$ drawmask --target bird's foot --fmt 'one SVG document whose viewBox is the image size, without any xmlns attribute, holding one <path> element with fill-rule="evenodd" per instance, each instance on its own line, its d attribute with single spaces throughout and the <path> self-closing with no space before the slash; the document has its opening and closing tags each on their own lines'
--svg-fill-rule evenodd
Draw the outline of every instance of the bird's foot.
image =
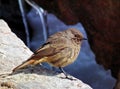
<svg viewBox="0 0 120 89">
<path fill-rule="evenodd" d="M 63 79 L 68 79 L 72 81 L 73 80 L 77 80 L 77 79 L 72 77 L 72 76 L 67 75 L 67 77 L 65 74 L 65 77 L 59 77 Z"/>
<path fill-rule="evenodd" d="M 70 76 L 68 76 L 70 75 L 66 73 L 63 69 L 63 68 L 60 67 L 59 70 L 60 68 L 61 72 L 66 76 L 64 77 L 60 77 L 63 79 L 76 80 L 76 79 Z"/>
</svg>

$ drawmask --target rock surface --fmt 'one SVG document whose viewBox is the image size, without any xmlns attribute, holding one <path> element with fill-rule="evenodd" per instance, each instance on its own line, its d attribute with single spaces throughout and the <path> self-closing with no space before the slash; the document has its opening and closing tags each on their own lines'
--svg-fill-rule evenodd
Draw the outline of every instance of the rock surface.
<svg viewBox="0 0 120 89">
<path fill-rule="evenodd" d="M 20 64 L 29 57 L 30 57 L 30 56 L 32 53 L 18 37 L 17 39 L 17 36 L 13 33 L 11 31 L 7 24 L 2 20 L 0 20 L 0 74 L 4 72 L 11 72 L 12 69 L 19 64 Z"/>
<path fill-rule="evenodd" d="M 64 79 L 65 76 L 62 74 L 57 74 L 54 72 L 41 67 L 36 66 L 34 67 L 30 67 L 26 69 L 18 71 L 16 72 L 18 73 L 13 73 L 13 74 L 8 76 L 4 75 L 1 75 L 0 82 L 0 89 L 4 87 L 8 87 L 7 89 L 10 87 L 14 89 L 93 89 L 91 88 L 90 87 L 79 80 L 78 79 L 74 80 L 72 80 Z"/>
<path fill-rule="evenodd" d="M 2 20 L 0 20 L 0 89 L 92 89 L 91 87 L 86 84 L 85 84 L 81 81 L 77 79 L 70 81 L 72 80 L 64 79 L 65 76 L 62 73 L 60 74 L 55 73 L 54 71 L 48 70 L 40 66 L 28 67 L 28 68 L 17 71 L 15 73 L 11 73 L 12 69 L 16 66 L 20 64 L 33 54 L 32 53 L 17 36 L 13 33 L 11 31 L 6 23 Z M 74 78 L 71 76 L 70 76 L 70 77 Z"/>
</svg>

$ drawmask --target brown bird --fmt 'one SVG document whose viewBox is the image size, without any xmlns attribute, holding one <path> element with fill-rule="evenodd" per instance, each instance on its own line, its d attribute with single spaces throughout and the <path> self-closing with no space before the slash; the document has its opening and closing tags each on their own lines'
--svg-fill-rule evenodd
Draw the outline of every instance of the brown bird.
<svg viewBox="0 0 120 89">
<path fill-rule="evenodd" d="M 13 69 L 13 72 L 19 69 L 21 69 L 29 65 L 35 65 L 39 63 L 46 62 L 50 64 L 55 67 L 58 67 L 66 76 L 67 78 L 67 75 L 62 68 L 74 62 L 76 59 L 79 53 L 81 46 L 82 40 L 86 40 L 83 36 L 81 32 L 73 28 L 69 28 L 68 30 L 60 31 L 62 32 L 57 32 L 57 33 L 50 36 L 44 45 L 37 50 L 29 59 L 20 65 Z"/>
</svg>

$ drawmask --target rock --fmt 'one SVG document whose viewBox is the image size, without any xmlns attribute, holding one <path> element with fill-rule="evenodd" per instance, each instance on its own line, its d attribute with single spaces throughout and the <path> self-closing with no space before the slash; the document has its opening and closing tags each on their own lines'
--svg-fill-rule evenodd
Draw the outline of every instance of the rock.
<svg viewBox="0 0 120 89">
<path fill-rule="evenodd" d="M 13 33 L 11 31 L 7 24 L 2 20 L 0 20 L 0 74 L 6 72 L 11 72 L 12 69 L 19 64 L 20 64 L 24 61 L 29 57 L 30 57 L 31 54 L 32 56 L 32 53 L 19 38 Z"/>
<path fill-rule="evenodd" d="M 38 65 L 39 66 L 30 66 L 24 69 L 22 69 L 13 73 L 12 74 L 12 69 L 23 62 L 24 61 L 32 55 L 32 53 L 18 37 L 13 33 L 11 31 L 7 24 L 2 20 L 0 20 L 0 89 L 92 89 L 91 87 L 86 84 L 85 84 L 81 81 L 71 76 L 68 77 L 71 77 L 76 80 L 73 80 L 65 79 L 65 77 L 63 73 L 57 73 L 51 70 L 46 69 L 42 66 Z"/>
<path fill-rule="evenodd" d="M 0 86 L 1 84 L 0 88 L 1 89 L 1 87 L 12 87 L 14 89 L 93 89 L 91 88 L 87 85 L 85 84 L 81 81 L 72 77 L 72 78 L 76 80 L 72 80 L 64 79 L 66 77 L 61 73 L 62 74 L 57 74 L 53 71 L 48 70 L 42 67 L 34 66 L 36 67 L 30 67 L 23 70 L 20 70 L 15 73 L 13 73 L 13 74 L 9 76 L 5 76 L 4 78 L 4 76 L 0 77 Z"/>
</svg>

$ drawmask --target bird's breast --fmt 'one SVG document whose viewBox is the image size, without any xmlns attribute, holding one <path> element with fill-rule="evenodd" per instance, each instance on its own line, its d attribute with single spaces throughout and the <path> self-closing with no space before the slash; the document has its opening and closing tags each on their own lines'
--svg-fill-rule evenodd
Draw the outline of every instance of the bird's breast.
<svg viewBox="0 0 120 89">
<path fill-rule="evenodd" d="M 79 53 L 80 47 L 78 46 L 74 47 L 76 46 L 72 47 L 73 46 L 66 48 L 58 53 L 50 57 L 49 57 L 48 61 L 49 59 L 49 63 L 56 67 L 64 67 L 74 62 L 76 59 Z"/>
</svg>

